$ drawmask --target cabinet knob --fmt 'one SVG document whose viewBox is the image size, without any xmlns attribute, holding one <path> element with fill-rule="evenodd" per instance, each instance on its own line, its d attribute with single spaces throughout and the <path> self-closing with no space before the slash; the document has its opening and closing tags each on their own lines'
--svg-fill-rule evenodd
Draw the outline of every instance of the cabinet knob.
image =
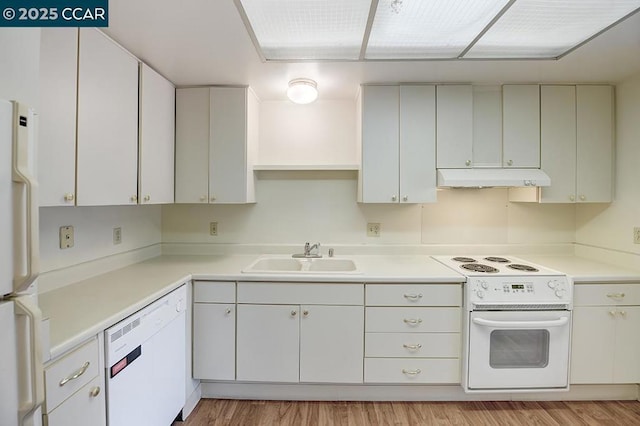
<svg viewBox="0 0 640 426">
<path fill-rule="evenodd" d="M 569 198 L 570 201 L 575 201 L 575 195 L 570 195 Z"/>
<path fill-rule="evenodd" d="M 290 314 L 293 318 L 294 317 L 297 315 L 297 311 L 296 310 L 292 310 Z"/>
<path fill-rule="evenodd" d="M 608 312 L 610 316 L 614 316 L 613 317 L 616 315 L 616 311 L 613 310 Z"/>
<path fill-rule="evenodd" d="M 581 201 L 585 201 L 586 200 L 586 196 L 583 194 L 581 195 L 579 196 L 581 197 L 579 197 Z"/>
<path fill-rule="evenodd" d="M 403 202 L 407 202 L 408 200 L 408 196 L 404 195 L 402 199 L 403 199 Z"/>
<path fill-rule="evenodd" d="M 465 163 L 466 166 L 471 166 L 471 162 L 472 164 L 471 160 L 466 160 Z"/>
<path fill-rule="evenodd" d="M 309 312 L 308 310 L 304 310 L 303 312 L 303 316 L 306 317 L 308 317 L 309 313 Z"/>
<path fill-rule="evenodd" d="M 212 202 L 216 200 L 216 197 L 215 196 L 211 196 L 210 199 L 211 203 Z"/>
<path fill-rule="evenodd" d="M 626 313 L 627 315 L 626 311 L 620 311 L 620 315 L 624 318 L 626 318 Z"/>
<path fill-rule="evenodd" d="M 513 160 L 508 160 L 507 163 L 508 166 L 512 166 L 513 164 Z"/>
<path fill-rule="evenodd" d="M 130 197 L 130 201 L 133 202 L 137 202 L 137 197 L 138 196 L 134 195 Z"/>
<path fill-rule="evenodd" d="M 96 397 L 100 394 L 101 389 L 98 385 L 90 390 L 90 396 L 95 398 Z"/>
<path fill-rule="evenodd" d="M 203 195 L 204 196 L 200 196 L 200 200 L 201 202 L 205 202 L 207 199 L 207 197 Z"/>
<path fill-rule="evenodd" d="M 151 197 L 149 196 L 151 195 L 147 195 L 144 197 L 144 201 L 147 202 L 149 202 Z"/>
<path fill-rule="evenodd" d="M 72 193 L 66 193 L 64 196 L 64 200 L 68 202 L 70 202 L 74 201 L 74 194 Z"/>
<path fill-rule="evenodd" d="M 225 311 L 226 316 L 227 315 L 231 314 L 232 310 L 231 308 L 227 308 Z"/>
<path fill-rule="evenodd" d="M 396 195 L 392 195 L 391 200 L 395 202 L 396 200 L 397 202 L 397 197 Z"/>
</svg>

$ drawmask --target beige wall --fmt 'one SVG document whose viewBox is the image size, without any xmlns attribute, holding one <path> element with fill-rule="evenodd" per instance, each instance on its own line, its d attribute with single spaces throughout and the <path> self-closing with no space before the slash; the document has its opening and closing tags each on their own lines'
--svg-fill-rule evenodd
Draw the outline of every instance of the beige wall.
<svg viewBox="0 0 640 426">
<path fill-rule="evenodd" d="M 640 255 L 640 245 L 633 244 L 633 227 L 640 227 L 640 73 L 618 84 L 616 88 L 616 138 L 615 201 L 610 205 L 581 205 L 577 207 L 576 232 L 576 243 Z"/>
</svg>

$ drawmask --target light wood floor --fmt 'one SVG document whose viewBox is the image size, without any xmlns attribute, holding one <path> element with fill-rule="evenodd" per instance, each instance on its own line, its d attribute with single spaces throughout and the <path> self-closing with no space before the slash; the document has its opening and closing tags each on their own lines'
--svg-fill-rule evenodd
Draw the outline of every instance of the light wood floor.
<svg viewBox="0 0 640 426">
<path fill-rule="evenodd" d="M 306 425 L 364 425 L 528 425 L 640 425 L 640 402 L 634 401 L 530 402 L 505 401 L 501 402 L 314 402 L 222 400 L 221 400 L 203 399 L 185 422 L 174 424 L 183 426 L 240 425 L 244 426 L 263 425 L 301 426 Z"/>
</svg>

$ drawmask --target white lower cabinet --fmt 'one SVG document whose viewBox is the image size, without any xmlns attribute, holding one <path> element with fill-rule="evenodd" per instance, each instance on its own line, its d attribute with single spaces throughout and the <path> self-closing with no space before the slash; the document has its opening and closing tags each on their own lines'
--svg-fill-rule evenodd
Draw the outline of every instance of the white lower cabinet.
<svg viewBox="0 0 640 426">
<path fill-rule="evenodd" d="M 64 355 L 45 366 L 45 402 L 43 419 L 46 426 L 82 426 L 89 425 L 102 426 L 106 425 L 106 405 L 104 387 L 104 349 L 101 334 Z"/>
<path fill-rule="evenodd" d="M 364 314 L 363 301 L 363 284 L 257 283 L 238 283 L 237 331 L 237 380 L 243 381 L 305 383 L 362 383 L 363 356 Z M 274 304 L 273 296 L 279 294 L 283 304 Z M 261 294 L 269 304 L 259 304 Z M 295 286 L 295 292 L 286 291 L 290 286 Z"/>
<path fill-rule="evenodd" d="M 575 285 L 575 305 L 573 313 L 573 324 L 571 370 L 571 384 L 624 383 L 640 383 L 640 332 L 640 286 L 636 284 L 598 285 Z"/>
<path fill-rule="evenodd" d="M 460 375 L 461 309 L 462 293 L 460 284 L 367 284 L 366 289 L 366 322 L 364 376 L 364 383 L 406 383 L 439 384 L 459 383 Z"/>
<path fill-rule="evenodd" d="M 207 380 L 235 380 L 236 317 L 235 294 L 235 282 L 216 282 L 194 281 L 193 328 L 193 378 Z"/>
</svg>

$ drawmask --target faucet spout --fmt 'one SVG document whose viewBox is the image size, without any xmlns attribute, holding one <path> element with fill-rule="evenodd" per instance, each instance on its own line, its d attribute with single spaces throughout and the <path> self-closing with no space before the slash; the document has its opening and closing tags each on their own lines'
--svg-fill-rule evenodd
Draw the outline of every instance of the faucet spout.
<svg viewBox="0 0 640 426">
<path fill-rule="evenodd" d="M 293 257 L 296 258 L 321 258 L 322 256 L 320 253 L 320 243 L 316 243 L 312 245 L 308 242 L 306 242 L 304 246 L 304 252 L 301 254 L 294 254 Z M 313 251 L 316 250 L 315 254 Z"/>
</svg>

